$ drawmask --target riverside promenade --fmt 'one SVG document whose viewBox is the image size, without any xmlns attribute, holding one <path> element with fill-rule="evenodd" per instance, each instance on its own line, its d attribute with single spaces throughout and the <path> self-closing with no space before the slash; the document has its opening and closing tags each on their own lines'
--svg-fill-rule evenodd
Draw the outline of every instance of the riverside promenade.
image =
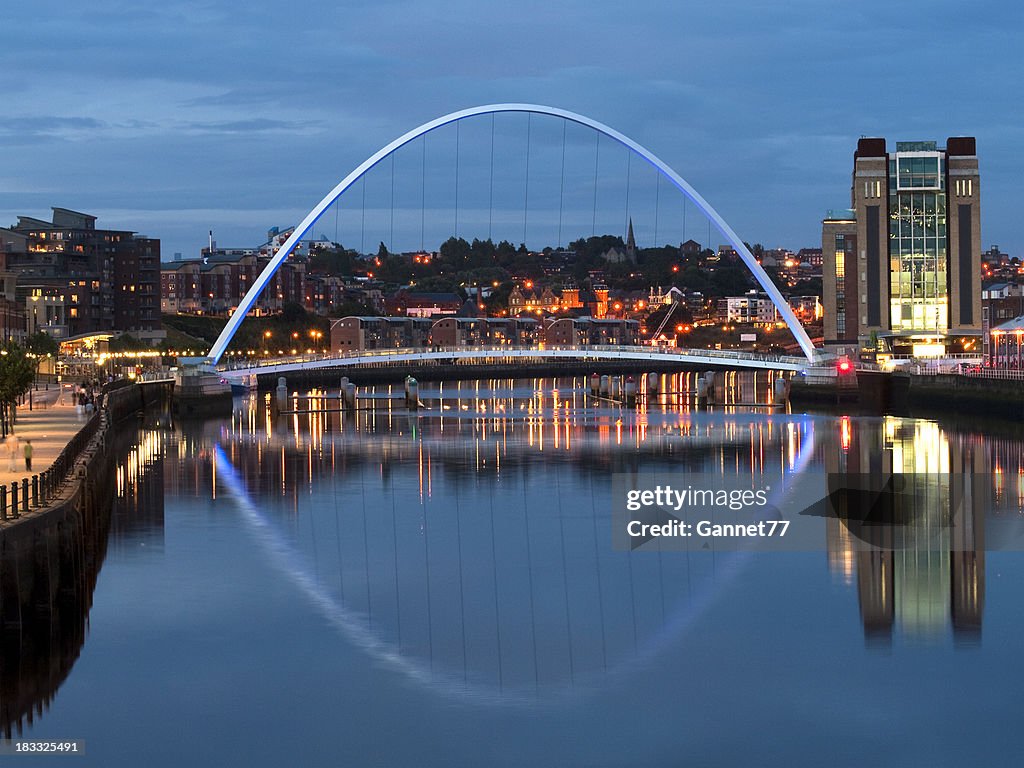
<svg viewBox="0 0 1024 768">
<path fill-rule="evenodd" d="M 71 439 L 87 421 L 88 414 L 77 414 L 77 407 L 70 404 L 72 399 L 69 393 L 65 393 L 63 405 L 59 401 L 59 390 L 53 389 L 48 391 L 38 390 L 33 392 L 33 407 L 30 411 L 27 405 L 18 408 L 14 432 L 19 439 L 14 472 L 10 471 L 10 460 L 6 440 L 0 440 L 0 483 L 8 486 L 15 481 L 20 482 L 22 478 L 37 474 L 49 468 Z M 31 440 L 33 448 L 32 472 L 25 470 L 24 449 L 26 440 Z"/>
</svg>

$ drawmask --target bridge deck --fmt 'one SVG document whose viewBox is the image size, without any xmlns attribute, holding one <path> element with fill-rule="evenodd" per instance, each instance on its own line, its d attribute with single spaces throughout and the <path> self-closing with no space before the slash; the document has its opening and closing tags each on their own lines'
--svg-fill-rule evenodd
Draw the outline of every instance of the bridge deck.
<svg viewBox="0 0 1024 768">
<path fill-rule="evenodd" d="M 605 362 L 618 360 L 636 362 L 650 361 L 661 365 L 678 362 L 679 366 L 705 366 L 719 368 L 794 371 L 807 369 L 807 358 L 787 355 L 772 355 L 724 350 L 707 350 L 625 346 L 552 346 L 540 348 L 471 347 L 415 349 L 369 350 L 333 355 L 309 355 L 261 361 L 257 364 L 222 368 L 222 375 L 229 379 L 238 379 L 249 374 L 284 375 L 290 372 L 337 368 L 391 367 L 403 363 L 442 362 L 470 365 L 512 363 L 529 361 L 588 360 Z"/>
</svg>

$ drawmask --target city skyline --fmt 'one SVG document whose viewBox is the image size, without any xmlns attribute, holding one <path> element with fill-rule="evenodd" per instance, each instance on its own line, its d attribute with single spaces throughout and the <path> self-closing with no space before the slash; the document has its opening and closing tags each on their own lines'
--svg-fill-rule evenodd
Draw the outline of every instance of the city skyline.
<svg viewBox="0 0 1024 768">
<path fill-rule="evenodd" d="M 977 9 L 964 19 L 956 3 L 930 4 L 927 13 L 909 17 L 916 54 L 958 66 L 925 68 L 909 89 L 894 78 L 892 64 L 906 43 L 906 31 L 880 26 L 882 4 L 870 2 L 825 19 L 805 2 L 779 8 L 744 2 L 714 9 L 653 5 L 640 25 L 610 4 L 504 9 L 452 8 L 445 17 L 423 6 L 364 4 L 300 9 L 282 26 L 269 4 L 255 4 L 243 20 L 219 3 L 140 9 L 109 2 L 84 10 L 56 1 L 41 9 L 11 11 L 11 24 L 25 30 L 0 52 L 9 100 L 0 136 L 9 151 L 0 194 L 0 225 L 9 226 L 19 214 L 44 215 L 52 204 L 91 212 L 107 222 L 162 239 L 164 258 L 196 255 L 211 228 L 223 245 L 250 245 L 272 226 L 292 226 L 339 179 L 381 146 L 415 125 L 453 109 L 502 100 L 535 101 L 578 111 L 620 130 L 651 149 L 692 183 L 747 241 L 794 248 L 815 244 L 824 211 L 843 206 L 850 182 L 848 149 L 861 134 L 907 140 L 966 134 L 977 136 L 985 178 L 982 242 L 1019 256 L 1024 237 L 1013 224 L 1013 183 L 1023 170 L 1014 150 L 1020 123 L 1013 104 L 1002 104 L 1000 85 L 986 73 L 1009 69 L 1013 60 L 1011 31 L 1019 27 L 1021 10 L 1008 6 Z M 658 241 L 708 240 L 706 223 L 691 222 L 688 233 L 670 208 L 661 209 Z M 605 232 L 621 228 L 621 170 L 602 168 L 601 184 L 609 186 Z M 418 246 L 417 216 L 396 214 L 394 247 L 401 250 Z M 553 220 L 531 209 L 528 246 L 555 242 Z M 654 243 L 653 216 L 635 215 L 639 245 Z M 448 219 L 454 206 L 440 189 L 432 196 L 438 219 Z M 39 51 L 36 41 L 63 33 L 60 54 Z M 524 229 L 512 203 L 505 206 L 509 236 Z M 483 217 L 469 212 L 472 184 L 463 190 L 467 229 Z M 486 158 L 462 156 L 467 180 Z M 587 235 L 585 222 L 568 227 L 573 236 Z M 376 221 L 371 248 L 386 228 Z M 418 201 L 395 210 L 419 213 Z"/>
</svg>

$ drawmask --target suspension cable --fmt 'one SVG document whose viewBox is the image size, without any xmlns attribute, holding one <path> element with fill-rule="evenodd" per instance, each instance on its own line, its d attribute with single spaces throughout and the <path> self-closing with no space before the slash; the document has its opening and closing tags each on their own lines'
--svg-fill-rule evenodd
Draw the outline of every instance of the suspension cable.
<svg viewBox="0 0 1024 768">
<path fill-rule="evenodd" d="M 596 236 L 596 220 L 597 210 L 598 188 L 599 157 L 601 132 L 595 131 L 596 138 L 595 159 L 594 185 L 593 200 L 592 237 Z"/>
<path fill-rule="evenodd" d="M 422 155 L 421 180 L 421 252 L 425 250 L 425 184 L 426 162 L 426 134 L 422 139 Z"/>
<path fill-rule="evenodd" d="M 624 234 L 628 233 L 629 219 L 630 175 L 631 177 L 631 165 L 632 151 L 627 148 L 627 176 L 626 183 L 625 206 L 625 213 Z"/>
<path fill-rule="evenodd" d="M 527 132 L 527 140 L 525 176 L 524 193 L 524 210 L 523 245 L 525 248 L 527 237 L 528 200 L 529 184 L 529 170 L 531 142 L 532 113 L 528 113 Z"/>
<path fill-rule="evenodd" d="M 495 125 L 495 114 L 491 113 L 490 153 L 489 188 L 489 207 L 488 230 L 488 240 L 492 242 L 493 208 L 493 185 L 494 163 L 494 147 Z"/>
<path fill-rule="evenodd" d="M 394 252 L 394 213 L 395 191 L 395 153 L 391 154 L 391 190 L 390 227 L 388 248 L 389 252 Z"/>
<path fill-rule="evenodd" d="M 660 182 L 661 174 L 655 171 L 656 183 L 655 217 L 654 226 L 654 238 L 653 247 L 658 248 L 659 246 L 658 233 L 658 224 L 660 197 Z"/>
<path fill-rule="evenodd" d="M 460 142 L 460 131 L 461 121 L 457 121 L 455 125 L 456 129 L 456 147 L 455 170 L 455 203 L 454 226 L 454 234 L 457 239 L 458 237 L 459 189 L 459 164 Z"/>
<path fill-rule="evenodd" d="M 366 189 L 366 176 L 364 174 L 361 180 L 362 184 L 362 193 L 361 230 L 360 251 L 362 254 L 366 254 L 365 245 L 365 211 Z"/>
<path fill-rule="evenodd" d="M 568 121 L 562 120 L 563 129 L 562 144 L 560 185 L 559 208 L 558 235 L 557 245 L 561 250 L 563 215 L 563 209 L 565 174 L 566 133 Z"/>
</svg>

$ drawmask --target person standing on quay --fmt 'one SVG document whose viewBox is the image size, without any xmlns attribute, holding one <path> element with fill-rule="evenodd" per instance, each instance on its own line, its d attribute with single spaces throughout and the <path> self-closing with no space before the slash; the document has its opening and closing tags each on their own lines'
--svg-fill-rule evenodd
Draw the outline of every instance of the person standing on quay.
<svg viewBox="0 0 1024 768">
<path fill-rule="evenodd" d="M 32 462 L 33 448 L 31 442 L 31 440 L 27 440 L 25 445 L 24 452 L 26 471 L 30 472 L 32 468 L 31 466 Z"/>
<path fill-rule="evenodd" d="M 18 450 L 19 444 L 19 437 L 12 433 L 7 436 L 7 446 L 9 454 L 9 471 L 13 472 L 16 471 Z"/>
</svg>

